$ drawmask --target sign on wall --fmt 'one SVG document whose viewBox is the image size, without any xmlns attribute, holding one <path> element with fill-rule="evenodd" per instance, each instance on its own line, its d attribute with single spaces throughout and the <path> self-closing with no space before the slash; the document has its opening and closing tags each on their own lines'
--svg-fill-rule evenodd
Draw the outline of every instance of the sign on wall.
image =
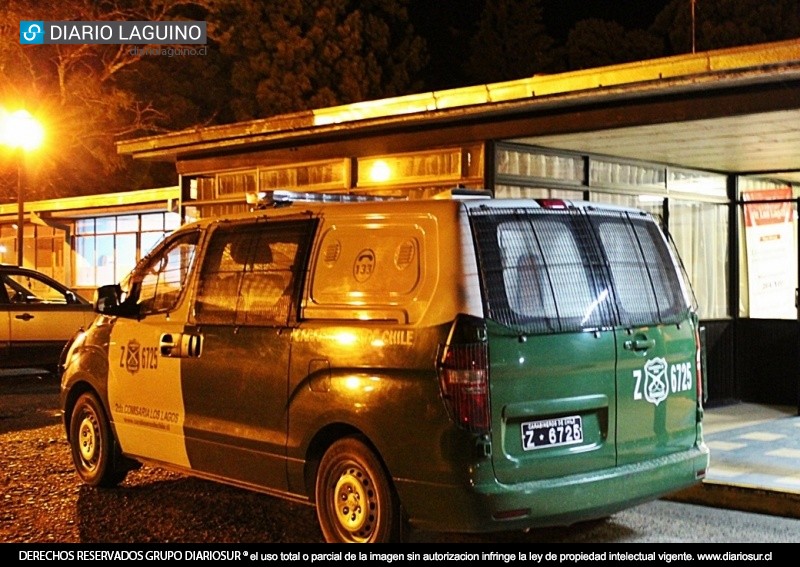
<svg viewBox="0 0 800 567">
<path fill-rule="evenodd" d="M 797 313 L 794 303 L 794 296 L 797 285 L 797 245 L 795 212 L 791 188 L 781 188 L 746 191 L 742 194 L 746 201 L 759 201 L 744 205 L 744 213 L 749 296 L 749 314 L 751 318 L 794 319 Z"/>
</svg>

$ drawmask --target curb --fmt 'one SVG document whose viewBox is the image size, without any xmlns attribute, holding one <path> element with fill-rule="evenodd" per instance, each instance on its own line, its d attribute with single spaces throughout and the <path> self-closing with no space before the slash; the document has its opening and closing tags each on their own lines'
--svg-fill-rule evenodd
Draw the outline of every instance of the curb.
<svg viewBox="0 0 800 567">
<path fill-rule="evenodd" d="M 800 519 L 800 493 L 767 490 L 758 487 L 723 484 L 705 480 L 696 486 L 674 493 L 663 498 L 668 500 L 734 510 Z"/>
</svg>

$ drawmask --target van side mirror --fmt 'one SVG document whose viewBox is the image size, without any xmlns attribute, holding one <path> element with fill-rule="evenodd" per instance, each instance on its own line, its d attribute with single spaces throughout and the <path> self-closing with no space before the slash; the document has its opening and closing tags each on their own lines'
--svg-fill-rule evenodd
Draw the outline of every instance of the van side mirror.
<svg viewBox="0 0 800 567">
<path fill-rule="evenodd" d="M 109 284 L 97 288 L 94 293 L 93 303 L 94 311 L 101 314 L 112 316 L 116 316 L 132 318 L 138 318 L 140 314 L 140 307 L 138 303 L 128 300 L 122 301 L 122 287 L 118 284 Z"/>
<path fill-rule="evenodd" d="M 81 303 L 81 301 L 78 297 L 77 293 L 71 290 L 69 290 L 65 292 L 65 300 L 67 304 L 77 304 Z"/>
<path fill-rule="evenodd" d="M 120 304 L 121 290 L 119 284 L 112 284 L 99 287 L 95 291 L 93 301 L 94 310 L 99 313 L 109 315 L 114 315 Z"/>
</svg>

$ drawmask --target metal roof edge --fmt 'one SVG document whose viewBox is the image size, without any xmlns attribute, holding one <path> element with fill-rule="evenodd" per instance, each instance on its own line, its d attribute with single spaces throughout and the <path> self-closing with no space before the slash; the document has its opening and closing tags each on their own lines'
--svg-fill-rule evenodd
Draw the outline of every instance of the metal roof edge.
<svg viewBox="0 0 800 567">
<path fill-rule="evenodd" d="M 87 208 L 110 207 L 159 202 L 180 198 L 180 186 L 172 186 L 123 192 L 70 197 L 25 202 L 24 207 L 25 212 L 45 212 L 73 210 L 82 210 Z M 0 215 L 8 215 L 17 212 L 17 202 L 12 203 L 0 204 Z"/>
<path fill-rule="evenodd" d="M 529 100 L 533 98 L 563 94 L 591 92 L 601 88 L 630 86 L 656 83 L 673 84 L 675 79 L 713 74 L 728 77 L 732 72 L 794 64 L 800 67 L 800 40 L 785 41 L 738 47 L 626 63 L 549 75 L 537 75 L 528 78 L 361 102 L 230 124 L 204 127 L 117 142 L 117 153 L 140 158 L 167 158 L 178 154 L 182 150 L 206 148 L 218 142 L 272 137 L 285 133 L 323 129 L 349 124 L 351 128 L 360 122 L 414 115 L 423 119 L 426 113 L 486 106 L 495 103 Z"/>
</svg>

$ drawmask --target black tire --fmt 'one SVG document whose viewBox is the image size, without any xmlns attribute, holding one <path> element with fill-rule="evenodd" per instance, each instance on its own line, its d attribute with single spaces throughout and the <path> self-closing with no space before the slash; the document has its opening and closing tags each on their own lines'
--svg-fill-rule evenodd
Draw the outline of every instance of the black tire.
<svg viewBox="0 0 800 567">
<path fill-rule="evenodd" d="M 114 452 L 115 444 L 111 427 L 105 412 L 95 393 L 88 392 L 81 395 L 75 404 L 70 423 L 70 442 L 72 458 L 79 476 L 87 484 L 98 487 L 114 487 L 123 481 L 128 471 L 117 467 L 118 460 Z"/>
<path fill-rule="evenodd" d="M 403 522 L 400 504 L 389 478 L 382 464 L 373 451 L 357 438 L 349 437 L 337 441 L 331 445 L 322 458 L 317 472 L 315 490 L 317 516 L 325 540 L 330 543 L 368 543 L 395 542 L 400 540 Z"/>
</svg>

